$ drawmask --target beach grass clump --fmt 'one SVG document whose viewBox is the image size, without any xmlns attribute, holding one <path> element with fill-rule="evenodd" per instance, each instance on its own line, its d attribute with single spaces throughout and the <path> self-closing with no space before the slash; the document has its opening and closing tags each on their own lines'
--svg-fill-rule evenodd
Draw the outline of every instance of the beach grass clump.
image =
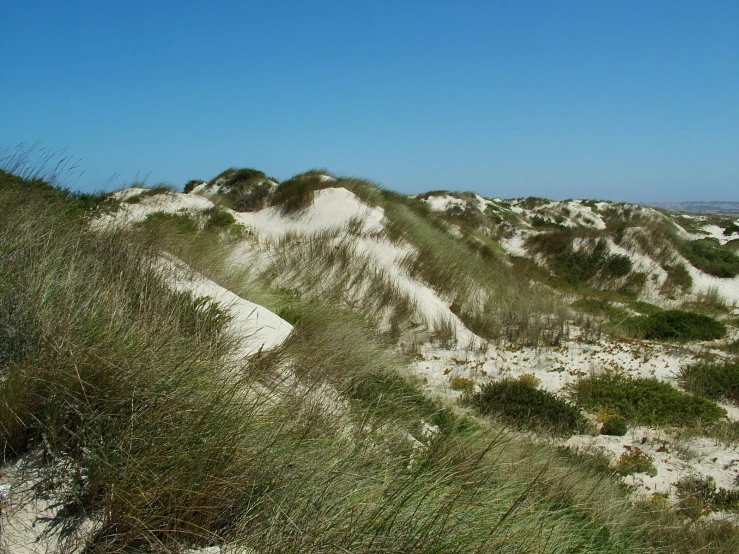
<svg viewBox="0 0 739 554">
<path fill-rule="evenodd" d="M 655 378 L 633 378 L 613 372 L 609 372 L 582 378 L 575 383 L 572 388 L 573 396 L 579 406 L 587 410 L 595 411 L 606 409 L 633 424 L 642 425 L 671 426 L 690 426 L 699 423 L 711 424 L 726 416 L 726 411 L 712 402 L 704 398 L 683 392 Z"/>
<path fill-rule="evenodd" d="M 687 365 L 681 368 L 678 377 L 683 388 L 693 393 L 715 401 L 727 400 L 739 405 L 739 363 L 709 364 Z"/>
<path fill-rule="evenodd" d="M 469 398 L 469 404 L 482 414 L 495 416 L 510 425 L 535 430 L 545 430 L 561 436 L 587 431 L 587 423 L 578 408 L 547 391 L 532 386 L 527 380 L 515 379 L 506 379 L 482 385 L 480 390 Z"/>
</svg>

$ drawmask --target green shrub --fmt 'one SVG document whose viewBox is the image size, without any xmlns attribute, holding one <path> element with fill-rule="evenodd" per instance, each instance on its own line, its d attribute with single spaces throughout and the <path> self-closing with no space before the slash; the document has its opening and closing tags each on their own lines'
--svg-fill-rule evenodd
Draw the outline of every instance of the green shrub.
<svg viewBox="0 0 739 554">
<path fill-rule="evenodd" d="M 129 197 L 128 199 L 124 200 L 125 203 L 134 204 L 140 203 L 144 199 L 148 197 L 152 197 L 157 195 L 175 192 L 172 186 L 164 185 L 160 185 L 150 189 L 146 189 L 140 193 L 134 196 Z"/>
<path fill-rule="evenodd" d="M 686 426 L 701 422 L 710 424 L 727 415 L 724 409 L 703 398 L 680 391 L 669 385 L 654 378 L 633 378 L 610 372 L 581 379 L 572 387 L 574 396 L 581 407 L 590 410 L 608 409 L 629 422 L 644 425 L 675 425 Z"/>
<path fill-rule="evenodd" d="M 606 276 L 615 278 L 624 277 L 630 273 L 633 265 L 630 257 L 625 255 L 616 254 L 612 254 L 607 257 L 603 268 L 603 272 Z"/>
<path fill-rule="evenodd" d="M 619 417 L 613 417 L 606 420 L 603 424 L 600 430 L 600 434 L 604 435 L 617 436 L 624 436 L 628 430 L 626 422 L 623 418 Z"/>
<path fill-rule="evenodd" d="M 638 337 L 653 340 L 696 341 L 715 340 L 724 337 L 727 330 L 725 325 L 708 316 L 680 310 L 667 310 L 646 316 L 629 318 L 624 324 L 624 328 Z"/>
<path fill-rule="evenodd" d="M 724 236 L 731 236 L 732 234 L 739 233 L 739 224 L 736 224 L 738 223 L 733 221 L 728 223 L 725 227 L 723 232 Z"/>
<path fill-rule="evenodd" d="M 623 476 L 630 475 L 637 473 L 644 473 L 653 477 L 657 475 L 657 471 L 653 464 L 653 458 L 637 447 L 631 446 L 625 446 L 626 451 L 622 453 L 617 462 L 615 468 L 615 472 L 619 475 Z"/>
<path fill-rule="evenodd" d="M 711 275 L 722 278 L 732 278 L 739 274 L 739 257 L 731 251 L 722 248 L 715 239 L 701 239 L 693 241 L 686 242 L 681 245 L 680 250 L 683 255 L 693 266 L 702 271 Z"/>
<path fill-rule="evenodd" d="M 470 396 L 469 403 L 484 415 L 494 415 L 511 425 L 525 427 L 535 430 L 546 429 L 558 434 L 567 435 L 577 432 L 584 432 L 587 428 L 587 422 L 578 409 L 550 392 L 535 388 L 519 380 L 507 379 L 501 381 L 488 383 L 482 386 L 481 391 Z"/>
<path fill-rule="evenodd" d="M 199 179 L 195 179 L 187 182 L 184 187 L 184 193 L 189 193 L 197 186 L 203 183 L 204 183 L 204 181 Z"/>
<path fill-rule="evenodd" d="M 259 170 L 252 168 L 243 168 L 239 169 L 231 168 L 224 171 L 211 181 L 212 184 L 220 179 L 223 179 L 222 187 L 229 188 L 236 186 L 240 183 L 254 179 L 266 179 L 267 177 L 265 173 Z"/>
<path fill-rule="evenodd" d="M 715 480 L 711 477 L 688 476 L 681 479 L 676 485 L 678 498 L 684 501 L 690 499 L 695 499 L 705 507 L 705 512 L 723 510 L 735 510 L 739 509 L 739 490 L 735 489 L 716 488 Z"/>
<path fill-rule="evenodd" d="M 250 212 L 257 211 L 265 207 L 268 198 L 272 190 L 272 184 L 262 181 L 253 184 L 249 187 L 242 189 L 236 188 L 229 192 L 229 196 L 233 202 L 233 209 L 240 212 Z"/>
<path fill-rule="evenodd" d="M 739 364 L 735 363 L 731 364 L 727 363 L 722 365 L 704 364 L 699 364 L 680 368 L 679 378 L 682 386 L 688 391 L 713 400 L 727 399 L 735 403 L 739 403 Z"/>
<path fill-rule="evenodd" d="M 148 215 L 144 221 L 139 224 L 139 226 L 156 234 L 171 232 L 181 235 L 195 234 L 198 230 L 198 225 L 196 220 L 188 214 L 178 213 L 155 212 Z"/>
<path fill-rule="evenodd" d="M 685 265 L 680 262 L 675 264 L 663 264 L 662 267 L 667 273 L 667 278 L 661 288 L 660 293 L 670 298 L 675 298 L 677 295 L 686 293 L 691 289 L 693 282 L 691 275 Z"/>
<path fill-rule="evenodd" d="M 474 391 L 475 385 L 473 380 L 463 377 L 455 376 L 450 379 L 450 385 L 452 389 L 456 391 L 460 391 L 467 394 L 472 394 Z"/>
<path fill-rule="evenodd" d="M 206 229 L 224 229 L 236 223 L 234 216 L 230 212 L 214 209 L 207 211 L 208 219 L 206 223 Z"/>
</svg>

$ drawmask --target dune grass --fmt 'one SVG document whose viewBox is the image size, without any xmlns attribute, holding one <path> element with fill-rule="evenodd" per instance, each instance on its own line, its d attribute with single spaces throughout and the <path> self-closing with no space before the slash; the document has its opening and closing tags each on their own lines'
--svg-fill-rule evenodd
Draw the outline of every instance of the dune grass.
<svg viewBox="0 0 739 554">
<path fill-rule="evenodd" d="M 302 315 L 288 341 L 277 351 L 263 352 L 234 366 L 228 359 L 236 339 L 228 330 L 229 314 L 209 301 L 173 292 L 155 269 L 159 243 L 143 230 L 90 233 L 76 199 L 39 185 L 39 196 L 24 186 L 10 187 L 0 178 L 0 205 L 15 208 L 0 212 L 0 435 L 5 455 L 36 455 L 49 477 L 43 486 L 71 512 L 94 522 L 86 549 L 91 552 L 171 552 L 194 546 L 227 544 L 266 552 L 672 552 L 679 549 L 731 552 L 737 547 L 737 534 L 710 523 L 685 528 L 680 520 L 652 505 L 633 507 L 620 486 L 589 464 L 485 424 L 472 423 L 427 397 L 403 369 L 405 364 L 370 320 L 338 306 L 317 306 Z M 332 265 L 353 264 L 350 252 L 336 252 Z M 302 301 L 302 295 L 281 291 L 286 304 Z M 204 256 L 198 245 L 190 254 Z"/>
</svg>

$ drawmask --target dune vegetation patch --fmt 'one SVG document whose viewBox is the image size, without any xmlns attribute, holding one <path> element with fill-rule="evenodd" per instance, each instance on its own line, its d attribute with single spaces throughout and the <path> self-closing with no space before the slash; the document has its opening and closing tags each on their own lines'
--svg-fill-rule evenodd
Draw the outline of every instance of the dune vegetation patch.
<svg viewBox="0 0 739 554">
<path fill-rule="evenodd" d="M 728 249 L 721 247 L 716 239 L 702 239 L 693 241 L 683 242 L 680 246 L 680 251 L 691 264 L 698 269 L 710 275 L 722 278 L 731 278 L 736 277 L 739 273 L 739 257 L 733 252 Z"/>
<path fill-rule="evenodd" d="M 534 430 L 547 431 L 560 435 L 568 435 L 587 430 L 587 422 L 577 408 L 548 391 L 537 388 L 525 380 L 517 379 L 506 379 L 499 381 L 491 382 L 481 386 L 480 391 L 469 396 L 469 404 L 482 414 L 495 416 L 510 425 Z"/>
<path fill-rule="evenodd" d="M 698 364 L 681 367 L 679 378 L 682 387 L 689 391 L 715 401 L 727 400 L 739 405 L 739 363 L 725 363 L 723 364 Z"/>
<path fill-rule="evenodd" d="M 699 423 L 711 424 L 726 416 L 726 411 L 712 402 L 700 397 L 680 391 L 668 384 L 653 378 L 632 378 L 612 372 L 582 378 L 572 385 L 572 395 L 578 405 L 587 410 L 594 411 L 606 409 L 633 424 L 642 425 L 673 426 L 689 426 Z"/>
<path fill-rule="evenodd" d="M 635 336 L 650 340 L 659 340 L 683 342 L 692 341 L 704 341 L 720 339 L 726 335 L 727 330 L 726 325 L 706 315 L 680 310 L 666 310 L 649 315 L 633 317 L 623 322 L 622 327 Z"/>
</svg>

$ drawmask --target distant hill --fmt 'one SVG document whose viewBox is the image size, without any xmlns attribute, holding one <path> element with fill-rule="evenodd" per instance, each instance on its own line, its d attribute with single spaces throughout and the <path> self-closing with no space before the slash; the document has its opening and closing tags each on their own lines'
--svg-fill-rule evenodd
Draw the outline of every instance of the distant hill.
<svg viewBox="0 0 739 554">
<path fill-rule="evenodd" d="M 719 201 L 691 201 L 687 202 L 674 202 L 652 203 L 646 204 L 657 208 L 675 211 L 682 211 L 708 213 L 725 214 L 739 214 L 739 202 Z"/>
</svg>

